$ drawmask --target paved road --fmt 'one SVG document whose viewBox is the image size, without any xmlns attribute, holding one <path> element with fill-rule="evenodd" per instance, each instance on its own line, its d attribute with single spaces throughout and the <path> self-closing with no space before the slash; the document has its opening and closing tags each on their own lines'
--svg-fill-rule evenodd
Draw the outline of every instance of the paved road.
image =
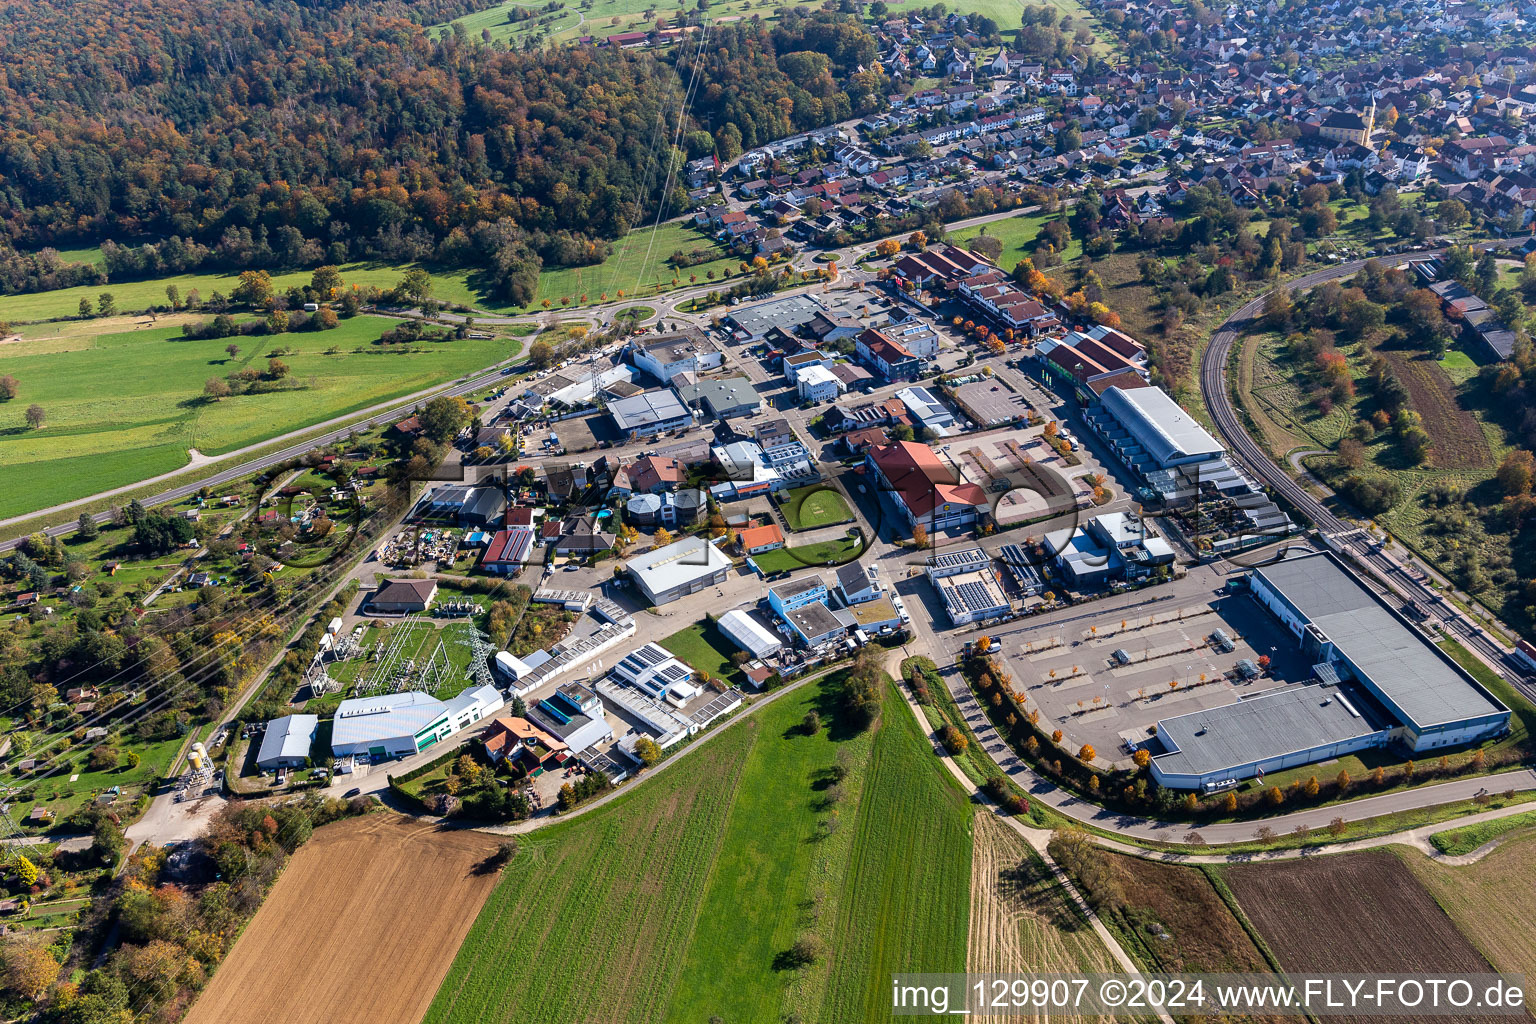
<svg viewBox="0 0 1536 1024">
<path fill-rule="evenodd" d="M 1376 550 L 1372 539 L 1358 524 L 1334 513 L 1276 463 L 1248 433 L 1234 409 L 1227 389 L 1226 370 L 1233 344 L 1262 314 L 1265 296 L 1259 296 L 1232 313 L 1213 336 L 1203 355 L 1200 371 L 1201 391 L 1209 413 L 1236 460 L 1278 495 L 1287 500 L 1296 511 L 1380 578 L 1391 589 L 1435 611 L 1448 631 L 1526 695 L 1536 700 L 1536 683 L 1507 668 L 1510 649 L 1451 604 L 1421 575 L 1411 571 L 1384 550 Z M 1354 276 L 1367 261 L 1357 261 L 1307 274 L 1281 286 L 1293 292 L 1304 291 L 1324 282 Z M 1524 243 L 1525 237 L 1478 244 L 1478 248 L 1512 248 Z"/>
</svg>

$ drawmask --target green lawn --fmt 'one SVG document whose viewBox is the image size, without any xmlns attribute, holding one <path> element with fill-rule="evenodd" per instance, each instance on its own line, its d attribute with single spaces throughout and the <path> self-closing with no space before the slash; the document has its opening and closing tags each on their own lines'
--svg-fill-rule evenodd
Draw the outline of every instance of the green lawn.
<svg viewBox="0 0 1536 1024">
<path fill-rule="evenodd" d="M 813 683 L 730 728 L 653 780 L 591 815 L 520 837 L 521 848 L 473 926 L 425 1018 L 426 1024 L 578 1020 L 702 1024 L 716 1014 L 733 1024 L 777 1024 L 790 1018 L 831 1022 L 885 1019 L 891 971 L 964 971 L 969 911 L 972 809 L 946 777 L 902 702 L 888 688 L 881 723 L 873 733 L 848 735 L 834 726 L 808 736 L 797 726 L 809 709 L 832 717 L 831 693 Z M 811 966 L 787 970 L 779 960 L 792 943 L 814 935 L 825 953 Z M 826 772 L 840 762 L 848 772 L 836 789 L 829 788 Z"/>
<path fill-rule="evenodd" d="M 183 299 L 195 288 L 202 300 L 209 300 L 215 291 L 228 295 L 238 286 L 238 274 L 189 273 L 131 282 L 111 282 L 103 286 L 82 286 L 28 294 L 0 296 L 0 321 L 19 322 L 76 317 L 80 298 L 88 299 L 94 308 L 101 293 L 110 291 L 119 310 L 135 312 L 167 304 L 166 287 L 175 284 Z M 340 267 L 344 282 L 349 286 L 391 288 L 398 284 L 409 266 L 377 263 L 353 263 Z M 464 275 L 437 275 L 433 294 L 442 299 L 459 302 L 468 293 Z M 273 275 L 272 281 L 279 292 L 296 285 L 308 285 L 313 273 L 307 270 Z"/>
<path fill-rule="evenodd" d="M 856 537 L 770 551 L 752 557 L 764 573 L 770 574 L 810 567 L 843 564 L 856 558 L 863 552 L 863 541 Z"/>
<path fill-rule="evenodd" d="M 648 0 L 593 0 L 589 3 L 568 0 L 564 9 L 543 14 L 544 3 L 527 0 L 511 0 L 457 19 L 470 39 L 509 40 L 518 45 L 543 31 L 545 41 L 571 41 L 585 34 L 600 38 L 621 32 L 652 28 L 658 15 L 674 17 L 678 11 L 665 5 L 655 6 Z M 717 21 L 756 14 L 771 22 L 782 4 L 777 0 L 717 0 L 708 7 L 709 16 Z M 535 16 L 517 22 L 509 19 L 517 7 L 533 10 Z M 649 20 L 643 18 L 644 12 L 654 6 L 657 13 Z M 448 31 L 447 24 L 431 27 L 434 34 Z"/>
<path fill-rule="evenodd" d="M 853 514 L 846 501 L 838 491 L 824 484 L 790 490 L 783 511 L 792 530 L 809 530 L 853 520 Z"/>
<path fill-rule="evenodd" d="M 1536 826 L 1536 810 L 1521 813 L 1437 833 L 1430 837 L 1431 844 L 1442 853 L 1453 856 L 1458 856 L 1470 853 L 1487 843 L 1514 830 Z"/>
<path fill-rule="evenodd" d="M 223 453 L 432 386 L 514 355 L 522 343 L 503 338 L 384 346 L 373 344 L 392 320 L 359 316 L 330 331 L 232 339 L 184 340 L 177 327 L 147 327 L 108 334 L 45 338 L 6 346 L 0 370 L 19 379 L 19 398 L 0 405 L 0 463 L 7 467 L 7 486 L 0 490 L 0 517 L 20 514 L 180 468 L 188 463 L 187 449 L 195 447 L 205 454 Z M 248 367 L 265 369 L 269 352 L 280 345 L 294 350 L 282 358 L 301 387 L 266 394 L 237 396 L 208 404 L 200 398 L 205 381 Z M 25 409 L 34 402 L 46 409 L 47 423 L 40 431 L 26 428 Z M 232 341 L 241 349 L 232 361 L 224 350 Z"/>
<path fill-rule="evenodd" d="M 20 822 L 36 807 L 47 807 L 55 816 L 49 827 L 55 826 L 99 794 L 115 786 L 122 788 L 119 804 L 131 803 L 140 791 L 164 777 L 172 759 L 183 743 L 182 737 L 146 743 L 127 735 L 116 742 L 122 750 L 134 750 L 141 756 L 141 763 L 131 770 L 125 766 L 102 770 L 88 770 L 86 763 L 90 748 L 83 745 L 68 757 L 74 767 L 64 768 L 38 780 L 6 773 L 0 780 L 0 785 L 24 787 L 30 799 L 12 801 L 8 813 L 13 820 Z M 47 754 L 60 750 L 57 745 L 38 748 L 34 753 Z"/>
<path fill-rule="evenodd" d="M 996 264 L 1009 272 L 1022 259 L 1033 255 L 1035 241 L 1047 223 L 1063 217 L 1063 213 L 1024 214 L 950 232 L 948 238 L 958 245 L 985 233 L 1001 241 L 1004 246 Z M 1076 260 L 1082 253 L 1082 241 L 1074 236 L 1063 252 L 1058 254 L 1064 263 Z"/>
<path fill-rule="evenodd" d="M 648 297 L 673 288 L 673 279 L 677 278 L 678 286 L 688 286 L 692 277 L 705 284 L 711 271 L 719 281 L 724 272 L 739 273 L 739 261 L 726 256 L 720 245 L 696 230 L 677 222 L 669 222 L 653 232 L 650 224 L 640 225 L 627 236 L 612 243 L 612 253 L 603 263 L 589 267 L 546 269 L 541 275 L 535 304 L 548 300 L 554 306 L 561 306 L 561 299 L 569 299 L 571 305 L 591 304 L 620 297 Z M 697 249 L 709 250 L 715 257 L 707 262 L 681 269 L 674 269 L 667 261 L 674 251 L 690 252 Z"/>
<path fill-rule="evenodd" d="M 712 623 L 707 621 L 693 624 L 661 640 L 660 644 L 696 671 L 712 678 L 720 678 L 734 684 L 742 681 L 742 671 L 731 663 L 731 655 L 741 650 Z"/>
</svg>

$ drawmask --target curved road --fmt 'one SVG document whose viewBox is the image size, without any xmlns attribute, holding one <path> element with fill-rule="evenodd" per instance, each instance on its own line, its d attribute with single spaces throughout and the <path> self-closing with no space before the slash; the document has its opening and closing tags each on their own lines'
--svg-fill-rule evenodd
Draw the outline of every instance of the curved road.
<svg viewBox="0 0 1536 1024">
<path fill-rule="evenodd" d="M 1409 574 L 1400 563 L 1375 548 L 1359 524 L 1336 515 L 1272 459 L 1248 433 L 1234 409 L 1227 389 L 1226 370 L 1233 344 L 1262 314 L 1265 296 L 1260 295 L 1233 312 L 1213 336 L 1202 358 L 1199 376 L 1203 398 L 1214 423 L 1236 460 L 1275 493 L 1285 498 L 1298 513 L 1338 545 L 1349 548 L 1356 559 L 1370 567 L 1383 581 L 1428 609 L 1435 609 L 1448 630 L 1518 689 L 1536 700 L 1536 685 L 1523 676 L 1507 670 L 1510 650 L 1452 605 L 1425 580 Z M 1368 261 L 1361 260 L 1317 271 L 1281 285 L 1292 292 L 1304 291 L 1324 282 L 1352 276 Z M 1509 248 L 1524 243 L 1524 238 L 1479 244 L 1478 248 Z"/>
</svg>

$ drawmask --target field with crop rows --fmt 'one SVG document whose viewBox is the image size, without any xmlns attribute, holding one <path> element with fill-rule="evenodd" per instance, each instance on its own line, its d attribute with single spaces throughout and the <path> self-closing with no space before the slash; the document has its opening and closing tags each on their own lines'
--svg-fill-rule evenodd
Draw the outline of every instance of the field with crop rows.
<svg viewBox="0 0 1536 1024">
<path fill-rule="evenodd" d="M 1286 970 L 1305 972 L 1440 974 L 1451 972 L 1488 973 L 1490 965 L 1398 857 L 1386 850 L 1373 851 L 1263 864 L 1225 866 L 1225 876 L 1247 916 Z M 1399 1016 L 1395 1020 L 1435 1020 L 1430 1016 Z M 1336 1021 L 1380 1019 L 1336 1017 Z"/>
<path fill-rule="evenodd" d="M 500 837 L 469 831 L 447 831 L 382 812 L 336 823 L 318 830 L 286 866 L 275 887 L 185 1019 L 187 1024 L 372 1024 L 382 1021 L 411 1022 L 419 1020 L 482 902 L 495 884 L 496 874 L 477 867 L 499 846 Z"/>
<path fill-rule="evenodd" d="M 1471 865 L 1457 866 L 1438 863 L 1415 851 L 1397 847 L 1396 853 L 1462 931 L 1499 971 L 1523 973 L 1529 978 L 1536 977 L 1536 887 L 1531 883 L 1536 874 L 1536 829 L 1528 827 Z"/>
<path fill-rule="evenodd" d="M 914 721 L 891 691 L 876 732 L 851 735 L 838 727 L 828 690 L 814 682 L 735 725 L 639 788 L 589 815 L 530 834 L 477 920 L 426 1017 L 428 1024 L 545 1021 L 702 1022 L 717 1014 L 736 1024 L 780 1024 L 787 1014 L 828 1022 L 871 1020 L 887 999 L 890 971 L 963 971 L 965 966 L 970 870 L 970 806 L 944 777 Z M 787 952 L 802 939 L 821 951 L 809 966 L 788 963 Z M 812 736 L 799 725 L 811 709 L 830 724 Z M 828 772 L 839 764 L 845 773 L 836 784 Z"/>
<path fill-rule="evenodd" d="M 978 813 L 975 817 L 975 841 L 973 853 L 968 971 L 975 973 L 1113 972 L 1119 967 L 1036 852 L 1017 833 L 991 813 Z M 1051 1016 L 1055 1022 L 1111 1021 L 1113 1017 L 1063 1014 Z"/>
</svg>

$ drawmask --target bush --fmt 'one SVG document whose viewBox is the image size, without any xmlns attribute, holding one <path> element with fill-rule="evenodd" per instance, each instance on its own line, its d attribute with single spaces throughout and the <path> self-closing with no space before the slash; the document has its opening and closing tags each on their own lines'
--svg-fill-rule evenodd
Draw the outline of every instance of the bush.
<svg viewBox="0 0 1536 1024">
<path fill-rule="evenodd" d="M 939 739 L 951 756 L 959 756 L 967 750 L 969 743 L 968 739 L 959 729 L 952 725 L 946 725 L 939 731 Z"/>
</svg>

